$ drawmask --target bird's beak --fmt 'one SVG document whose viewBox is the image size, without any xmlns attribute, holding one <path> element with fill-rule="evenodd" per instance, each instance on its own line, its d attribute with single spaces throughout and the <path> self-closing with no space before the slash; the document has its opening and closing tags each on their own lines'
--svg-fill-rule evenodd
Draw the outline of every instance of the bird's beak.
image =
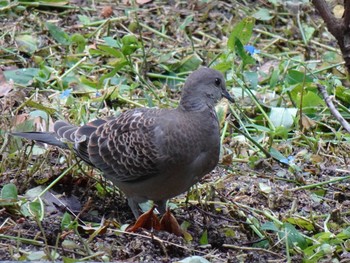
<svg viewBox="0 0 350 263">
<path fill-rule="evenodd" d="M 230 102 L 234 103 L 235 101 L 230 95 L 226 89 L 223 89 L 222 92 L 222 96 L 229 100 Z"/>
</svg>

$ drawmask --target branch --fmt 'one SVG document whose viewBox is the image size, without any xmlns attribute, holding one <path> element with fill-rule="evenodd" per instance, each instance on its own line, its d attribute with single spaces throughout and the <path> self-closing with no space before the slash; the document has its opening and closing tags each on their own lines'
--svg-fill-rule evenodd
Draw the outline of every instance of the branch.
<svg viewBox="0 0 350 263">
<path fill-rule="evenodd" d="M 329 96 L 326 90 L 325 86 L 323 86 L 319 84 L 317 84 L 317 87 L 319 91 L 322 95 L 329 109 L 332 114 L 340 123 L 343 127 L 343 128 L 347 130 L 348 133 L 350 133 L 350 125 L 342 116 L 336 108 L 332 101 L 332 97 Z"/>
<path fill-rule="evenodd" d="M 330 33 L 338 40 L 339 35 L 342 33 L 342 25 L 341 20 L 335 18 L 331 12 L 329 7 L 325 0 L 311 0 L 314 5 L 316 9 L 325 22 Z"/>
<path fill-rule="evenodd" d="M 350 73 L 350 27 L 349 29 L 350 21 L 350 0 L 344 0 L 344 13 L 342 19 L 338 19 L 334 17 L 328 5 L 325 0 L 312 0 L 312 2 L 318 12 L 325 22 L 329 31 L 336 39 L 340 48 L 346 66 L 349 73 Z"/>
</svg>

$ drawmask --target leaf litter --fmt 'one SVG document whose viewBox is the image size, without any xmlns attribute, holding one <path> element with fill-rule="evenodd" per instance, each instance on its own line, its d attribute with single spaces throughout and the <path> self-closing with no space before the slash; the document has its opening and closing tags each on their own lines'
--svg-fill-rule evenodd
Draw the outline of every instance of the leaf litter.
<svg viewBox="0 0 350 263">
<path fill-rule="evenodd" d="M 202 262 L 264 262 L 271 261 L 314 262 L 348 258 L 349 222 L 349 190 L 348 177 L 349 138 L 329 114 L 312 83 L 316 80 L 339 86 L 337 95 L 342 103 L 346 103 L 347 93 L 343 88 L 342 69 L 336 66 L 340 59 L 326 30 L 313 22 L 308 27 L 299 27 L 291 8 L 280 1 L 269 2 L 265 8 L 257 7 L 253 1 L 212 2 L 198 1 L 164 3 L 160 1 L 141 1 L 135 5 L 129 0 L 114 5 L 103 1 L 93 4 L 88 1 L 42 1 L 37 5 L 19 2 L 17 6 L 7 5 L 2 14 L 1 61 L 3 74 L 0 80 L 1 109 L 0 144 L 1 193 L 0 204 L 0 260 L 90 260 L 94 261 L 191 262 L 191 256 L 197 255 Z M 179 85 L 189 71 L 211 63 L 214 67 L 228 72 L 227 79 L 241 110 L 226 105 L 218 109 L 223 130 L 222 164 L 188 193 L 172 199 L 169 204 L 185 235 L 181 237 L 165 231 L 138 229 L 134 234 L 124 230 L 135 221 L 123 195 L 102 179 L 100 174 L 75 159 L 72 153 L 47 146 L 40 147 L 8 136 L 10 130 L 24 131 L 50 129 L 53 119 L 63 118 L 79 124 L 94 118 L 117 114 L 124 109 L 137 106 L 175 107 L 179 96 Z M 310 4 L 300 5 L 303 21 L 320 21 Z M 301 29 L 307 29 L 307 39 L 323 45 L 309 44 L 311 48 L 306 48 L 300 34 Z M 321 69 L 330 73 L 326 78 L 316 72 Z M 253 141 L 267 151 L 262 151 Z M 279 118 L 287 114 L 289 119 Z"/>
</svg>

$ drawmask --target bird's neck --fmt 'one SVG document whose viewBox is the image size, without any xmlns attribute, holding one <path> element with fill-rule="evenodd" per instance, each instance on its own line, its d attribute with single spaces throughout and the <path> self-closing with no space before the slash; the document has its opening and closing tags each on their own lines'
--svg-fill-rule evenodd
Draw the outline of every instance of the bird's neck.
<svg viewBox="0 0 350 263">
<path fill-rule="evenodd" d="M 202 98 L 194 95 L 193 94 L 185 93 L 182 97 L 179 104 L 179 109 L 189 112 L 198 111 L 203 111 L 214 108 L 214 105 L 212 105 L 211 101 Z"/>
<path fill-rule="evenodd" d="M 177 110 L 183 112 L 184 114 L 188 113 L 192 113 L 196 115 L 198 114 L 202 115 L 204 119 L 201 121 L 207 121 L 216 120 L 217 122 L 217 116 L 215 108 L 215 106 L 207 102 L 208 103 L 198 100 L 194 101 L 186 101 L 184 104 L 181 100 Z"/>
<path fill-rule="evenodd" d="M 186 102 L 181 101 L 179 105 L 179 109 L 190 112 L 195 111 L 202 111 L 208 108 L 208 106 L 204 103 L 200 101 L 184 101 Z"/>
</svg>

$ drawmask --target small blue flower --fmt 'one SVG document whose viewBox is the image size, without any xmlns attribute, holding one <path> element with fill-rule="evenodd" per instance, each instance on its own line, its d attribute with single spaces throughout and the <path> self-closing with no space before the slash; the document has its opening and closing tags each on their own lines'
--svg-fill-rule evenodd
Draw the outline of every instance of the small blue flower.
<svg viewBox="0 0 350 263">
<path fill-rule="evenodd" d="M 251 55 L 252 55 L 260 53 L 260 50 L 256 49 L 255 48 L 254 46 L 250 45 L 245 45 L 244 47 L 247 52 Z"/>
<path fill-rule="evenodd" d="M 60 99 L 65 99 L 66 98 L 71 94 L 72 90 L 73 89 L 67 89 L 63 91 L 62 91 L 60 95 Z"/>
<path fill-rule="evenodd" d="M 96 91 L 95 96 L 97 97 L 101 97 L 103 95 L 98 91 Z"/>
</svg>

